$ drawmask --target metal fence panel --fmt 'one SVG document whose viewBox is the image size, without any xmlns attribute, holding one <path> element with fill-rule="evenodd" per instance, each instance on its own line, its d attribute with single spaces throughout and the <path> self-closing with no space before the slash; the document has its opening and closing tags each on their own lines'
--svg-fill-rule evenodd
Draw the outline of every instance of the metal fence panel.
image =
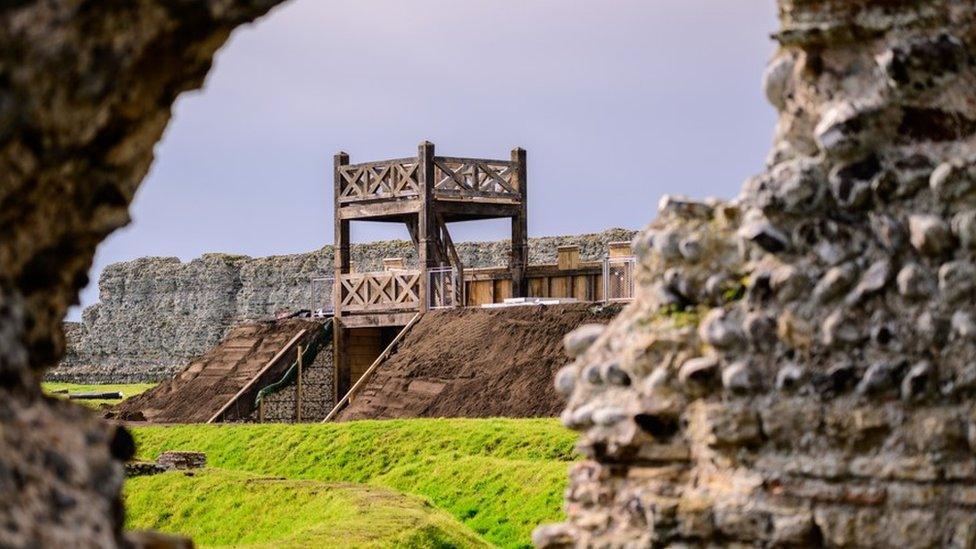
<svg viewBox="0 0 976 549">
<path fill-rule="evenodd" d="M 635 282 L 634 278 L 636 266 L 636 257 L 605 258 L 604 263 L 603 281 L 604 285 L 604 297 L 606 301 L 629 301 L 634 298 L 635 290 Z"/>
<path fill-rule="evenodd" d="M 429 282 L 428 305 L 429 309 L 438 309 L 455 307 L 459 305 L 462 299 L 456 270 L 451 267 L 441 267 L 429 269 Z"/>
<path fill-rule="evenodd" d="M 313 317 L 324 317 L 333 314 L 334 310 L 333 290 L 334 288 L 334 278 L 330 277 L 317 277 L 311 279 L 310 290 L 310 308 Z"/>
</svg>

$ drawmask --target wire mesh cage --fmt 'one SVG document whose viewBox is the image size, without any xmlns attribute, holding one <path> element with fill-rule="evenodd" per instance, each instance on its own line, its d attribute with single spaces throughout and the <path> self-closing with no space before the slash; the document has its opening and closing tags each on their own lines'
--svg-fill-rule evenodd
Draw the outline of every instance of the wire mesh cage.
<svg viewBox="0 0 976 549">
<path fill-rule="evenodd" d="M 451 267 L 439 267 L 429 269 L 429 280 L 428 305 L 429 309 L 436 309 L 449 308 L 459 306 L 462 302 L 462 297 L 460 285 L 458 281 L 457 271 Z"/>
<path fill-rule="evenodd" d="M 628 301 L 634 299 L 635 285 L 634 277 L 636 265 L 636 257 L 627 257 L 605 258 L 604 263 L 603 281 L 604 285 L 604 295 L 606 301 Z"/>
<path fill-rule="evenodd" d="M 334 282 L 334 278 L 330 277 L 317 277 L 311 279 L 310 290 L 310 308 L 313 317 L 325 317 L 333 314 L 334 310 L 333 292 Z"/>
</svg>

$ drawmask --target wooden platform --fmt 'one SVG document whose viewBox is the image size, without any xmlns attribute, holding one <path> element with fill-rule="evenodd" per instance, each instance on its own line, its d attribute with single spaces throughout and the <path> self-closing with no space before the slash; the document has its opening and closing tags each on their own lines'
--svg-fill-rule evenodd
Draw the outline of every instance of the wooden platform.
<svg viewBox="0 0 976 549">
<path fill-rule="evenodd" d="M 341 152 L 334 157 L 335 282 L 334 313 L 337 318 L 350 318 L 349 326 L 392 326 L 389 316 L 420 312 L 435 308 L 464 306 L 465 266 L 461 263 L 448 227 L 453 222 L 500 218 L 510 218 L 512 227 L 510 263 L 506 267 L 510 296 L 522 297 L 527 292 L 525 272 L 528 257 L 527 222 L 527 172 L 526 151 L 518 148 L 512 150 L 509 160 L 438 156 L 432 143 L 424 142 L 419 145 L 417 156 L 352 164 L 347 153 Z M 365 273 L 352 273 L 350 261 L 350 222 L 403 222 L 417 250 L 418 264 L 414 270 L 399 269 Z"/>
</svg>

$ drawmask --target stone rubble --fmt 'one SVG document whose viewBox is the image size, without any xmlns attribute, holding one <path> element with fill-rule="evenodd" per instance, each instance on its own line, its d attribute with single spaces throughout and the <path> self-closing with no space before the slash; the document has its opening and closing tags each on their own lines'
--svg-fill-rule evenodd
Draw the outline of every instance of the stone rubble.
<svg viewBox="0 0 976 549">
<path fill-rule="evenodd" d="M 966 0 L 871 2 L 864 0 L 779 0 L 781 30 L 774 35 L 780 46 L 762 79 L 767 98 L 781 114 L 766 171 L 747 181 L 738 199 L 726 202 L 663 198 L 657 219 L 633 241 L 638 261 L 638 299 L 596 338 L 585 332 L 566 336 L 570 364 L 557 374 L 556 385 L 569 399 L 561 421 L 580 432 L 579 449 L 587 459 L 573 467 L 566 495 L 566 523 L 538 527 L 532 538 L 538 547 L 765 546 L 976 547 L 976 406 L 976 262 L 973 249 L 976 213 L 976 3 Z M 610 366 L 628 376 L 629 384 L 612 383 L 602 374 Z M 695 242 L 695 253 L 680 253 L 680 242 Z"/>
<path fill-rule="evenodd" d="M 202 452 L 188 451 L 178 451 L 172 450 L 163 452 L 156 458 L 156 463 L 167 470 L 188 470 L 202 468 L 206 466 L 206 454 Z"/>
</svg>

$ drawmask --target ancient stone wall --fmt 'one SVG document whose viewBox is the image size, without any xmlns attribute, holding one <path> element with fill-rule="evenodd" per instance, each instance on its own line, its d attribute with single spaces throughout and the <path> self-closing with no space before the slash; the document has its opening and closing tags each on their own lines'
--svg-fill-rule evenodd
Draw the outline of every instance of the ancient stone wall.
<svg viewBox="0 0 976 549">
<path fill-rule="evenodd" d="M 566 499 L 567 523 L 540 527 L 533 535 L 537 546 L 646 546 L 718 544 L 889 547 L 976 546 L 976 294 L 976 22 L 976 3 L 969 1 L 780 0 L 779 49 L 764 75 L 765 94 L 781 114 L 766 171 L 746 183 L 738 200 L 724 203 L 665 198 L 657 218 L 633 244 L 639 260 L 639 299 L 605 330 L 576 331 L 566 339 L 575 360 L 557 375 L 555 385 L 569 397 L 562 421 L 581 433 L 580 447 L 588 459 L 574 468 Z"/>
<path fill-rule="evenodd" d="M 64 351 L 62 319 L 86 282 L 96 244 L 129 221 L 128 205 L 153 158 L 153 149 L 169 119 L 171 104 L 181 92 L 200 87 L 215 53 L 235 27 L 266 13 L 278 0 L 221 0 L 113 2 L 86 2 L 74 0 L 24 0 L 0 3 L 0 495 L 0 547 L 114 547 L 122 544 L 121 460 L 131 456 L 135 448 L 126 430 L 105 424 L 79 406 L 43 398 L 39 383 L 44 370 L 57 364 Z"/>
<path fill-rule="evenodd" d="M 143 258 L 106 267 L 99 281 L 100 302 L 83 311 L 83 323 L 66 323 L 67 350 L 59 366 L 48 374 L 49 379 L 90 383 L 152 381 L 169 377 L 191 359 L 216 345 L 232 325 L 242 321 L 268 318 L 281 309 L 294 311 L 311 307 L 311 278 L 330 275 L 333 257 L 332 246 L 311 253 L 255 258 L 212 253 L 185 263 L 175 258 Z M 609 242 L 630 240 L 636 232 L 622 229 L 610 229 L 602 233 L 530 239 L 530 264 L 555 263 L 557 246 L 579 244 L 583 260 L 596 260 L 606 253 Z M 388 241 L 353 246 L 353 262 L 360 271 L 382 270 L 382 259 L 386 257 L 405 257 L 409 266 L 416 263 L 414 247 L 406 241 Z M 459 243 L 458 252 L 464 265 L 475 267 L 506 265 L 509 251 L 508 241 Z"/>
</svg>

